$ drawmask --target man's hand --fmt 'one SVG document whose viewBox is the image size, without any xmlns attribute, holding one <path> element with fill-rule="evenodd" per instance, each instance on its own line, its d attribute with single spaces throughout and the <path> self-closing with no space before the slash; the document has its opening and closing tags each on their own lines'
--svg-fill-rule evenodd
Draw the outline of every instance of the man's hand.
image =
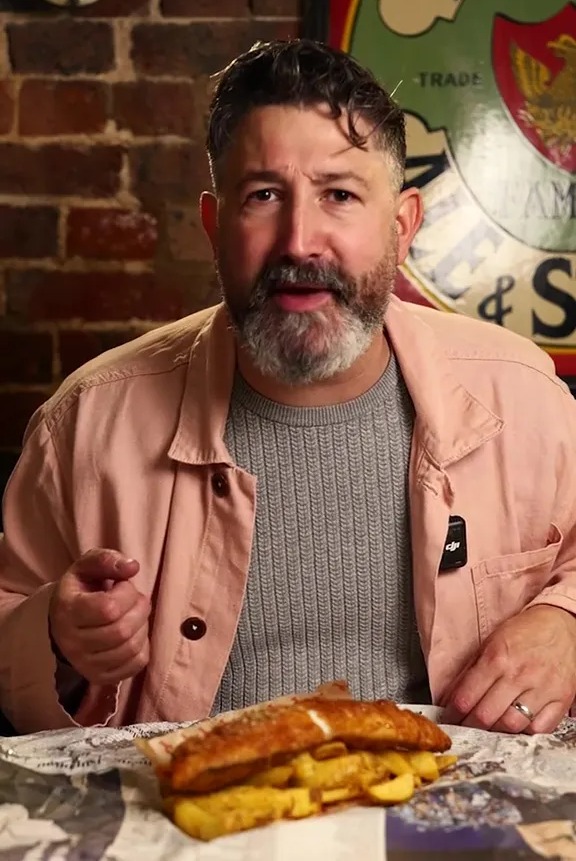
<svg viewBox="0 0 576 861">
<path fill-rule="evenodd" d="M 444 696 L 441 705 L 446 707 L 442 722 L 459 724 L 470 727 L 513 733 L 526 732 L 552 732 L 569 710 L 576 696 L 576 618 L 562 609 L 546 605 L 537 605 L 504 622 L 484 643 L 474 661 L 467 666 Z M 532 720 L 512 706 L 517 702 L 524 704 L 534 716 Z"/>
<path fill-rule="evenodd" d="M 148 619 L 150 612 L 150 601 L 134 587 L 130 580 L 139 570 L 139 563 L 112 550 L 99 549 L 89 551 L 70 567 L 58 584 L 52 597 L 49 614 L 51 636 L 61 653 L 76 671 L 91 684 L 114 684 L 138 674 L 147 664 L 149 657 Z"/>
</svg>

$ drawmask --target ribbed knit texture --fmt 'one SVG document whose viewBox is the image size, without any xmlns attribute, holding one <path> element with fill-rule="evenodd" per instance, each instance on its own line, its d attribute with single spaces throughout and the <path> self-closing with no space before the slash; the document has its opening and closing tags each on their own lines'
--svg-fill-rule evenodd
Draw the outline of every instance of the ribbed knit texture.
<svg viewBox="0 0 576 861">
<path fill-rule="evenodd" d="M 355 400 L 329 407 L 293 408 L 264 399 L 237 374 L 224 439 L 236 463 L 257 477 L 257 504 L 254 540 L 246 597 L 233 647 L 213 708 L 213 713 L 244 706 L 284 694 L 314 689 L 320 682 L 346 678 L 354 695 L 364 698 L 385 697 L 404 702 L 426 702 L 429 698 L 427 677 L 416 628 L 413 608 L 407 479 L 414 413 L 412 403 L 393 356 L 377 385 Z"/>
</svg>

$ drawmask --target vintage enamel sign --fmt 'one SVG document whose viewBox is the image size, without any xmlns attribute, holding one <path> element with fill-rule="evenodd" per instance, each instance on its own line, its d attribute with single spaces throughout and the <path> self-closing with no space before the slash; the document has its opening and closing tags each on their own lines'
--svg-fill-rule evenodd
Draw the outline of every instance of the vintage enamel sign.
<svg viewBox="0 0 576 861">
<path fill-rule="evenodd" d="M 420 187 L 427 215 L 401 274 L 397 293 L 414 301 L 483 318 L 530 337 L 553 355 L 560 375 L 576 377 L 576 2 L 553 0 L 435 0 L 415 4 L 399 0 L 337 0 L 330 4 L 329 42 L 352 53 L 392 91 L 407 114 L 408 146 L 408 183 Z"/>
</svg>

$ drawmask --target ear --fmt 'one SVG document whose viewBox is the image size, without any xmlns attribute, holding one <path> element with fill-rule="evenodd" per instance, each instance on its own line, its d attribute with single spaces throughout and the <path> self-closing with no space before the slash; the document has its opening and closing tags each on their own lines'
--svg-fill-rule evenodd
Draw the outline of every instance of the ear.
<svg viewBox="0 0 576 861">
<path fill-rule="evenodd" d="M 423 205 L 421 196 L 417 188 L 410 188 L 401 192 L 398 199 L 396 222 L 396 226 L 398 241 L 398 264 L 403 263 L 409 251 L 413 239 L 423 220 Z"/>
<path fill-rule="evenodd" d="M 200 197 L 199 206 L 201 219 L 204 230 L 211 244 L 214 254 L 216 254 L 217 246 L 218 210 L 217 198 L 211 192 L 203 191 Z"/>
</svg>

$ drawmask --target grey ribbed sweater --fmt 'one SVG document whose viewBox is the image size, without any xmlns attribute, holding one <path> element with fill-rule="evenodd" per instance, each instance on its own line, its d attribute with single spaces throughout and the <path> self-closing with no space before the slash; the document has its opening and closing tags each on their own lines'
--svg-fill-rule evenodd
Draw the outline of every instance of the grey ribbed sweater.
<svg viewBox="0 0 576 861">
<path fill-rule="evenodd" d="M 413 422 L 413 407 L 394 357 L 373 389 L 353 401 L 330 407 L 292 408 L 263 398 L 236 376 L 224 439 L 236 463 L 257 477 L 256 523 L 246 597 L 233 647 L 212 712 L 236 708 L 284 694 L 310 690 L 322 682 L 345 677 L 355 695 L 363 698 L 386 697 L 405 702 L 427 702 L 429 697 L 427 678 L 414 618 L 407 481 Z"/>
</svg>

